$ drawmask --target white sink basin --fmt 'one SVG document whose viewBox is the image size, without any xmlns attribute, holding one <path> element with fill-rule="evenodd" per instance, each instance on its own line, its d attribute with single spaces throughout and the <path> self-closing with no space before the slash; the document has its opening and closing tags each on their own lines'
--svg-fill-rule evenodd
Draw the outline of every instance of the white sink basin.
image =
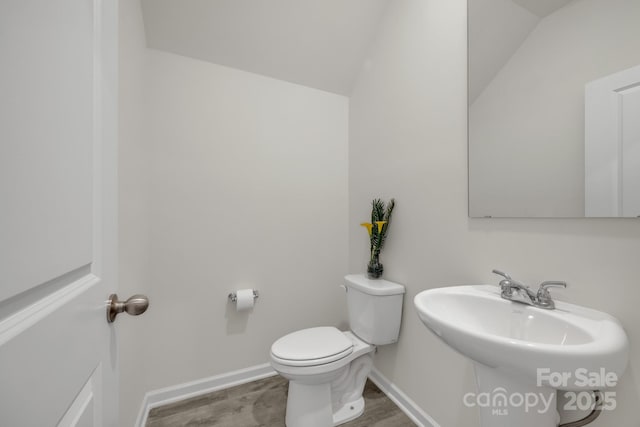
<svg viewBox="0 0 640 427">
<path fill-rule="evenodd" d="M 461 286 L 432 289 L 420 293 L 413 299 L 420 318 L 425 325 L 451 347 L 471 359 L 482 364 L 505 372 L 523 376 L 535 382 L 539 379 L 538 368 L 547 369 L 552 372 L 573 374 L 566 384 L 548 384 L 545 380 L 541 384 L 564 390 L 596 389 L 574 374 L 578 368 L 590 373 L 613 373 L 619 377 L 627 366 L 628 352 L 628 342 L 626 334 L 617 320 L 606 313 L 562 302 L 556 302 L 556 310 L 546 310 L 506 300 L 500 297 L 500 287 L 488 285 L 473 286 Z"/>
</svg>

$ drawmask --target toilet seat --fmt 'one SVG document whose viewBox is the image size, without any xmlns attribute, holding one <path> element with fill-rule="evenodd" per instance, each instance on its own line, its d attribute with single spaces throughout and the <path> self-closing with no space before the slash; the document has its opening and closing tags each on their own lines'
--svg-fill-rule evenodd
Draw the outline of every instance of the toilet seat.
<svg viewBox="0 0 640 427">
<path fill-rule="evenodd" d="M 274 361 L 283 365 L 305 367 L 321 365 L 333 362 L 346 357 L 353 352 L 353 341 L 346 337 L 345 334 L 334 327 L 317 327 L 300 330 L 286 335 L 275 342 L 271 348 L 271 356 Z"/>
</svg>

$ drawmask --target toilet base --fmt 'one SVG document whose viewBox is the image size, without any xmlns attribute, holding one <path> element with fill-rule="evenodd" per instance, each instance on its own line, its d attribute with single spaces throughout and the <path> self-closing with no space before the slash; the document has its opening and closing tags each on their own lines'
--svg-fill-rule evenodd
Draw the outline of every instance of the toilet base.
<svg viewBox="0 0 640 427">
<path fill-rule="evenodd" d="M 365 406 L 364 398 L 361 397 L 352 402 L 346 404 L 333 414 L 331 403 L 331 388 L 329 384 L 323 385 L 309 385 L 292 382 L 290 382 L 287 400 L 287 406 L 285 423 L 287 427 L 328 427 L 340 425 L 355 419 L 363 414 Z"/>
<path fill-rule="evenodd" d="M 331 391 L 329 383 L 314 385 L 303 384 L 298 382 L 290 381 L 287 399 L 286 414 L 285 423 L 287 427 L 329 427 L 333 426 L 333 415 L 331 403 Z"/>
<path fill-rule="evenodd" d="M 333 426 L 337 426 L 345 423 L 357 418 L 363 414 L 365 406 L 364 399 L 365 398 L 361 397 L 353 402 L 345 405 L 340 409 L 333 414 Z"/>
</svg>

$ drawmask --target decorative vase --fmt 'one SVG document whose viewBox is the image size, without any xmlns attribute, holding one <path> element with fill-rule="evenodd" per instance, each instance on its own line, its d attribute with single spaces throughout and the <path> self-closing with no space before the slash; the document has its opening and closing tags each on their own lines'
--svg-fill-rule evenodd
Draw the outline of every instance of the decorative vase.
<svg viewBox="0 0 640 427">
<path fill-rule="evenodd" d="M 378 279 L 382 276 L 383 272 L 383 265 L 379 261 L 379 254 L 374 254 L 371 259 L 367 266 L 367 275 L 369 279 Z"/>
</svg>

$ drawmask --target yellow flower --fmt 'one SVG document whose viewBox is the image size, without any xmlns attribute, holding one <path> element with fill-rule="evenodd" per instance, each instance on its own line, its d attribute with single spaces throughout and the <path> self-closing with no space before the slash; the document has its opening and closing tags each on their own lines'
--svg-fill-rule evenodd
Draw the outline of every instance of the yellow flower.
<svg viewBox="0 0 640 427">
<path fill-rule="evenodd" d="M 367 228 L 368 233 L 371 237 L 372 231 L 372 227 L 374 226 L 370 223 L 361 223 L 360 225 L 366 228 Z"/>
<path fill-rule="evenodd" d="M 387 221 L 376 221 L 376 222 L 378 229 L 379 234 L 382 230 L 383 225 L 387 223 Z"/>
</svg>

